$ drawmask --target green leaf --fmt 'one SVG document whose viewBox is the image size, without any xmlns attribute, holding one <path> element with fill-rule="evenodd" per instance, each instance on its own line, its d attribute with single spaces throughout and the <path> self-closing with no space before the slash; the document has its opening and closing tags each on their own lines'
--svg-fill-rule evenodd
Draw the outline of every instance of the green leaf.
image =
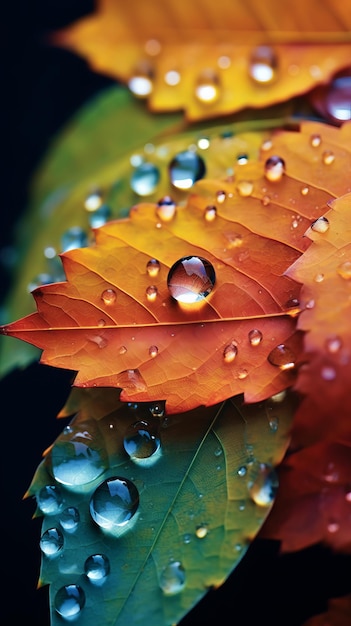
<svg viewBox="0 0 351 626">
<path fill-rule="evenodd" d="M 51 626 L 59 626 L 62 621 L 55 608 L 59 590 L 66 585 L 77 585 L 83 590 L 85 602 L 80 614 L 85 626 L 98 623 L 105 626 L 148 623 L 154 626 L 164 626 L 176 623 L 214 586 L 221 585 L 240 561 L 271 510 L 277 479 L 274 468 L 281 460 L 287 448 L 295 398 L 288 393 L 259 404 L 243 405 L 241 396 L 217 406 L 168 417 L 163 414 L 161 405 L 122 405 L 102 418 L 98 411 L 97 396 L 92 397 L 91 412 L 81 390 L 83 408 L 72 420 L 55 442 L 38 468 L 27 495 L 36 495 L 39 515 L 49 507 L 49 514 L 44 515 L 42 533 L 62 537 L 63 547 L 54 555 L 43 554 L 40 578 L 43 584 L 50 584 Z M 105 530 L 92 520 L 90 502 L 103 482 L 116 477 L 138 490 L 139 502 L 135 512 L 125 524 Z M 108 557 L 110 573 L 98 583 L 90 581 L 85 570 L 85 563 L 93 554 Z M 137 460 L 127 453 L 122 441 L 131 430 L 136 449 L 142 441 L 145 458 Z M 75 529 L 64 529 L 68 507 L 78 510 L 80 519 Z M 114 390 L 99 390 L 110 402 Z M 43 493 L 50 486 L 51 498 L 42 500 Z M 95 473 L 99 474 L 91 482 L 85 481 Z M 109 506 L 114 506 L 116 498 L 109 498 Z M 134 436 L 141 430 L 144 434 L 142 439 Z M 111 516 L 111 509 L 106 508 L 105 517 Z M 159 437 L 161 447 L 156 451 Z M 145 439 L 145 432 L 152 436 Z"/>
</svg>

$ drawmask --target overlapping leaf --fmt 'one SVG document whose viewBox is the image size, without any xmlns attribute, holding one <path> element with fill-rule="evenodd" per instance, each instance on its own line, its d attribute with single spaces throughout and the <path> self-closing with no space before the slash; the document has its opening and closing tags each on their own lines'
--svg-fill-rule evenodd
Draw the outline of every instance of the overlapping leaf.
<svg viewBox="0 0 351 626">
<path fill-rule="evenodd" d="M 270 0 L 263 5 L 259 0 L 252 0 L 244 5 L 240 0 L 214 5 L 211 1 L 200 2 L 192 1 L 177 2 L 154 0 L 142 6 L 135 0 L 125 3 L 114 0 L 100 0 L 93 13 L 54 35 L 54 42 L 72 49 L 86 58 L 94 69 L 117 78 L 128 85 L 137 96 L 147 97 L 152 111 L 176 110 L 185 109 L 190 121 L 231 113 L 247 107 L 260 108 L 306 93 L 316 85 L 328 82 L 337 71 L 350 66 L 350 14 L 348 4 L 327 0 L 323 2 L 298 0 L 282 3 L 276 0 Z"/>
</svg>

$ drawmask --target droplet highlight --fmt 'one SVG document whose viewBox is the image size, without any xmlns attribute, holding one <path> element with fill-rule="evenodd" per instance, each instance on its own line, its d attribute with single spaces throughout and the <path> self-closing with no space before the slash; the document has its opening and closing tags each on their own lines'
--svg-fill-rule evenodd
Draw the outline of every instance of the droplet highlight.
<svg viewBox="0 0 351 626">
<path fill-rule="evenodd" d="M 36 498 L 38 507 L 41 511 L 43 513 L 47 515 L 54 515 L 58 513 L 61 507 L 63 502 L 63 498 L 61 490 L 57 485 L 48 485 L 41 488 Z"/>
<path fill-rule="evenodd" d="M 252 329 L 248 334 L 249 344 L 255 347 L 258 346 L 262 342 L 263 336 L 262 332 L 260 330 L 256 329 Z"/>
<path fill-rule="evenodd" d="M 248 197 L 252 195 L 254 187 L 253 183 L 251 181 L 243 180 L 237 183 L 236 189 L 238 193 L 241 197 Z"/>
<path fill-rule="evenodd" d="M 213 222 L 215 219 L 217 215 L 217 208 L 213 205 L 209 205 L 205 208 L 204 215 L 205 221 L 209 222 Z"/>
<path fill-rule="evenodd" d="M 57 555 L 62 549 L 64 544 L 64 538 L 62 533 L 59 529 L 55 528 L 50 528 L 45 531 L 42 535 L 40 541 L 40 548 L 45 555 L 49 557 L 53 557 Z"/>
<path fill-rule="evenodd" d="M 156 214 L 159 219 L 164 222 L 170 222 L 174 217 L 176 213 L 176 205 L 173 199 L 169 196 L 166 196 L 160 200 L 157 204 L 156 210 Z"/>
<path fill-rule="evenodd" d="M 92 496 L 90 502 L 90 513 L 92 518 L 99 527 L 113 534 L 128 523 L 137 512 L 139 504 L 139 494 L 135 484 L 126 478 L 116 476 L 103 481 L 95 491 Z"/>
<path fill-rule="evenodd" d="M 54 604 L 56 612 L 64 619 L 69 621 L 78 617 L 85 605 L 86 599 L 84 591 L 79 585 L 74 584 L 70 584 L 62 587 L 58 590 L 55 596 Z"/>
<path fill-rule="evenodd" d="M 123 442 L 124 448 L 129 456 L 134 460 L 147 459 L 154 455 L 158 452 L 161 442 L 156 425 L 146 421 L 140 420 L 129 426 L 125 434 Z"/>
<path fill-rule="evenodd" d="M 212 104 L 216 102 L 219 98 L 221 91 L 219 77 L 217 73 L 210 69 L 206 69 L 201 72 L 198 77 L 196 82 L 195 89 L 195 95 L 198 101 L 202 104 Z"/>
<path fill-rule="evenodd" d="M 322 234 L 328 231 L 330 226 L 329 221 L 326 217 L 322 216 L 317 219 L 311 224 L 311 229 L 315 232 L 321 233 Z"/>
<path fill-rule="evenodd" d="M 206 170 L 204 161 L 198 154 L 190 150 L 186 150 L 177 154 L 172 160 L 169 166 L 169 175 L 171 183 L 174 187 L 180 190 L 189 190 L 195 182 L 203 177 Z"/>
<path fill-rule="evenodd" d="M 158 294 L 158 290 L 156 286 L 152 285 L 148 286 L 145 293 L 146 293 L 146 297 L 149 302 L 155 302 L 156 299 Z"/>
<path fill-rule="evenodd" d="M 102 292 L 101 297 L 102 300 L 106 306 L 110 306 L 115 304 L 117 297 L 116 291 L 113 289 L 107 289 Z"/>
<path fill-rule="evenodd" d="M 337 267 L 337 272 L 342 279 L 347 280 L 351 280 L 351 261 L 346 261 L 342 263 Z"/>
<path fill-rule="evenodd" d="M 78 527 L 80 521 L 80 517 L 79 510 L 74 507 L 66 507 L 62 512 L 59 518 L 60 526 L 67 532 L 74 532 Z"/>
<path fill-rule="evenodd" d="M 259 506 L 266 507 L 271 505 L 275 498 L 279 486 L 278 475 L 272 466 L 264 463 L 260 463 L 256 471 L 255 470 L 256 475 L 253 480 L 249 482 L 248 489 L 252 500 Z"/>
<path fill-rule="evenodd" d="M 89 556 L 86 560 L 84 564 L 84 571 L 86 576 L 92 584 L 98 585 L 105 581 L 110 572 L 110 564 L 109 560 L 107 556 L 103 554 L 95 554 Z"/>
<path fill-rule="evenodd" d="M 291 369 L 295 366 L 295 362 L 296 358 L 294 353 L 289 347 L 284 344 L 278 344 L 269 354 L 267 358 L 269 362 L 273 365 L 278 367 L 283 371 Z"/>
<path fill-rule="evenodd" d="M 146 270 L 149 276 L 153 278 L 157 276 L 158 276 L 160 269 L 160 264 L 158 260 L 154 258 L 153 258 L 148 261 L 146 266 Z"/>
<path fill-rule="evenodd" d="M 214 269 L 211 263 L 207 260 L 201 257 L 193 256 L 187 256 L 176 261 L 170 269 L 167 280 L 167 286 L 172 297 L 179 302 L 189 304 L 203 301 L 211 292 L 214 287 L 216 278 Z"/>
<path fill-rule="evenodd" d="M 249 65 L 249 75 L 256 84 L 263 85 L 269 84 L 276 78 L 278 63 L 276 54 L 272 47 L 265 45 L 260 45 L 254 49 L 251 55 Z"/>
<path fill-rule="evenodd" d="M 236 343 L 234 342 L 229 343 L 231 344 L 226 345 L 223 351 L 223 359 L 225 363 L 232 363 L 235 359 L 238 353 L 238 349 Z"/>
</svg>

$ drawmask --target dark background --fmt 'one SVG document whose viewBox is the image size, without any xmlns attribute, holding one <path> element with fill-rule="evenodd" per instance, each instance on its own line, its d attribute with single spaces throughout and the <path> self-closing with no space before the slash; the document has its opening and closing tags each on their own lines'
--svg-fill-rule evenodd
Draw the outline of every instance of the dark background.
<svg viewBox="0 0 351 626">
<path fill-rule="evenodd" d="M 52 139 L 74 112 L 92 96 L 112 83 L 108 78 L 93 74 L 83 60 L 64 50 L 53 48 L 47 44 L 47 35 L 53 30 L 61 28 L 94 8 L 93 0 L 21 0 L 2 7 L 1 135 L 2 139 L 0 261 L 2 299 L 10 283 L 10 274 L 3 260 L 9 257 L 7 250 L 14 244 L 14 225 L 26 206 L 29 181 Z M 40 564 L 40 519 L 31 520 L 36 506 L 31 499 L 22 500 L 44 451 L 63 429 L 63 424 L 55 418 L 69 392 L 71 374 L 33 363 L 27 370 L 13 372 L 0 382 L 2 405 L 1 469 L 2 605 L 0 613 L 2 626 L 29 624 L 49 626 L 48 592 L 47 588 L 36 590 Z M 311 615 L 326 609 L 328 598 L 351 592 L 350 557 L 334 554 L 319 545 L 291 555 L 279 556 L 279 546 L 273 542 L 256 540 L 241 563 L 222 587 L 212 592 L 183 619 L 181 626 L 228 624 L 247 626 L 261 624 L 299 626 Z"/>
</svg>

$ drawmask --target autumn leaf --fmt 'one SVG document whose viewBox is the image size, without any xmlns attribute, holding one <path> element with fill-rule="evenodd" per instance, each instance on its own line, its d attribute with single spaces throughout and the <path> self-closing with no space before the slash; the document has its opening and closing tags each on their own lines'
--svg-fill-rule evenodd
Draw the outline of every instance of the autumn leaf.
<svg viewBox="0 0 351 626">
<path fill-rule="evenodd" d="M 194 1 L 177 2 L 154 0 L 141 7 L 135 0 L 125 3 L 114 0 L 99 0 L 95 12 L 53 35 L 52 42 L 70 49 L 86 58 L 94 70 L 107 74 L 128 85 L 131 91 L 139 98 L 147 98 L 150 109 L 154 112 L 185 109 L 187 118 L 192 121 L 232 113 L 248 107 L 259 109 L 310 92 L 315 86 L 329 83 L 336 72 L 350 67 L 350 13 L 347 3 L 337 4 L 332 0 L 323 2 L 298 0 L 282 3 L 276 0 L 270 0 L 263 5 L 257 0 L 244 4 L 238 0 L 214 5 L 208 0 L 198 3 Z M 338 121 L 350 118 L 342 117 Z"/>
</svg>

